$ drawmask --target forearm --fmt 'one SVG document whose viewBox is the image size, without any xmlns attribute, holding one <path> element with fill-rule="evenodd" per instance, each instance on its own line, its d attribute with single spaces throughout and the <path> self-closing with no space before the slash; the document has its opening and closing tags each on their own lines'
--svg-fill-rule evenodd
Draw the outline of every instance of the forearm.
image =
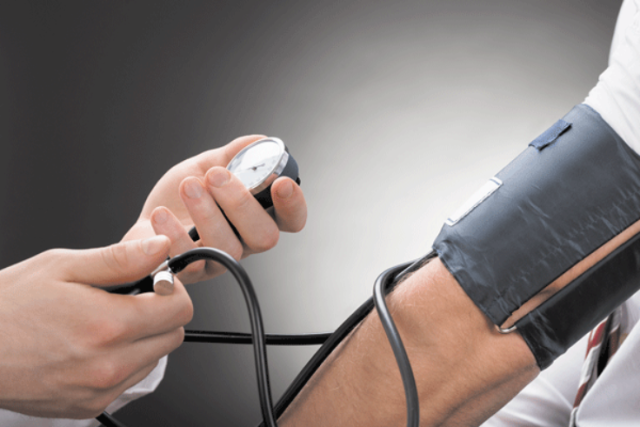
<svg viewBox="0 0 640 427">
<path fill-rule="evenodd" d="M 407 350 L 417 383 L 420 401 L 421 425 L 477 426 L 505 404 L 539 373 L 535 359 L 524 341 L 517 332 L 506 335 L 498 333 L 495 327 L 470 299 L 440 261 L 435 259 L 400 284 L 386 299 Z M 330 356 L 311 379 L 281 418 L 281 426 L 376 426 L 403 425 L 406 421 L 406 407 L 403 388 L 396 362 L 376 312 L 372 312 L 362 323 Z M 508 320 L 509 325 L 586 271 L 640 231 L 640 220 L 580 261 L 527 303 Z"/>
<path fill-rule="evenodd" d="M 420 400 L 422 425 L 438 425 L 446 421 L 452 426 L 455 421 L 465 425 L 478 424 L 508 400 L 538 374 L 535 360 L 524 342 L 517 334 L 501 335 L 465 294 L 439 260 L 434 260 L 403 283 L 388 298 L 388 304 L 406 347 L 416 378 Z M 282 417 L 282 426 L 347 425 L 377 426 L 402 425 L 407 421 L 403 388 L 394 357 L 375 311 L 367 317 L 354 333 L 336 349 L 309 382 Z"/>
</svg>

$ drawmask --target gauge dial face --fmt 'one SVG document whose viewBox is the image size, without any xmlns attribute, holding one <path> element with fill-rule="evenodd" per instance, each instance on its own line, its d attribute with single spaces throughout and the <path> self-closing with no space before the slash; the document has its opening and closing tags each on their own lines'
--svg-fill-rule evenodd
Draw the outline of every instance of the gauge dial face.
<svg viewBox="0 0 640 427">
<path fill-rule="evenodd" d="M 272 174 L 281 172 L 279 167 L 287 155 L 283 142 L 276 138 L 267 138 L 257 141 L 241 150 L 232 160 L 226 168 L 236 175 L 248 189 L 253 190 L 270 185 L 270 179 Z"/>
</svg>

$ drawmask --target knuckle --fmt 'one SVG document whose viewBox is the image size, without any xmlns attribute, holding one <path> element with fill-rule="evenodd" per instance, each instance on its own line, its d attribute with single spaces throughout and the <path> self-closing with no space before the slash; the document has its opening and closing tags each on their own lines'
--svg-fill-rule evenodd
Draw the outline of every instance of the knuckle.
<svg viewBox="0 0 640 427">
<path fill-rule="evenodd" d="M 235 240 L 235 241 L 231 243 L 229 247 L 224 249 L 226 252 L 237 261 L 239 261 L 242 257 L 243 253 L 243 249 L 244 249 L 241 243 L 237 240 Z"/>
<path fill-rule="evenodd" d="M 96 347 L 103 347 L 114 343 L 120 341 L 127 329 L 123 323 L 115 319 L 103 319 L 97 319 L 87 324 L 86 331 L 88 336 L 88 340 L 90 344 Z"/>
<path fill-rule="evenodd" d="M 74 332 L 68 335 L 67 348 L 69 360 L 73 361 L 74 364 L 79 366 L 84 364 L 91 359 L 95 355 L 96 349 L 95 338 L 90 333 L 84 332 Z M 68 379 L 73 379 L 73 376 L 69 376 Z"/>
<path fill-rule="evenodd" d="M 205 278 L 209 279 L 218 276 L 222 274 L 226 271 L 224 267 L 219 264 L 212 261 L 210 261 L 206 263 L 205 270 Z"/>
<path fill-rule="evenodd" d="M 172 334 L 171 339 L 171 344 L 172 350 L 174 350 L 179 347 L 184 341 L 185 332 L 183 327 L 180 327 L 175 330 Z"/>
<path fill-rule="evenodd" d="M 89 384 L 91 388 L 99 390 L 107 390 L 116 386 L 126 379 L 126 374 L 124 368 L 120 366 L 115 362 L 109 359 L 104 359 L 95 363 L 89 374 Z"/>
<path fill-rule="evenodd" d="M 271 249 L 276 246 L 279 240 L 279 231 L 274 227 L 269 227 L 269 230 L 263 230 L 262 234 L 250 248 L 256 252 L 264 252 Z"/>
<path fill-rule="evenodd" d="M 43 252 L 36 256 L 43 262 L 46 263 L 56 263 L 68 256 L 71 251 L 67 249 L 62 249 L 57 248 L 53 249 L 50 249 Z"/>
<path fill-rule="evenodd" d="M 38 257 L 46 259 L 57 259 L 61 257 L 65 251 L 64 249 L 60 249 L 56 248 L 54 249 L 50 249 L 43 252 L 38 255 Z"/>
<path fill-rule="evenodd" d="M 198 273 L 202 271 L 205 266 L 205 262 L 206 261 L 202 260 L 190 264 L 185 268 L 184 268 L 183 272 L 191 274 Z"/>
<path fill-rule="evenodd" d="M 211 149 L 203 152 L 188 160 L 189 161 L 193 161 L 202 174 L 204 175 L 211 166 L 213 164 L 218 164 L 225 163 L 220 161 L 221 156 L 225 156 L 224 147 L 218 147 L 220 148 Z"/>
<path fill-rule="evenodd" d="M 190 284 L 199 282 L 207 279 L 208 278 L 206 274 L 206 269 L 201 272 L 194 272 L 184 271 L 180 272 L 177 276 L 180 281 L 184 284 Z"/>
<path fill-rule="evenodd" d="M 187 296 L 178 314 L 179 320 L 180 325 L 185 325 L 190 322 L 193 318 L 194 312 L 194 308 L 191 299 Z"/>
<path fill-rule="evenodd" d="M 101 252 L 102 258 L 104 263 L 108 268 L 117 273 L 127 272 L 129 263 L 129 257 L 126 245 L 120 244 L 115 244 L 107 247 Z"/>
<path fill-rule="evenodd" d="M 249 190 L 244 189 L 244 191 L 238 191 L 235 197 L 234 203 L 235 209 L 240 210 L 244 210 L 248 209 L 255 200 L 254 196 L 250 194 Z"/>
<path fill-rule="evenodd" d="M 303 230 L 306 224 L 306 214 L 304 217 L 300 218 L 292 224 L 289 228 L 290 231 L 295 233 L 299 232 Z"/>
</svg>

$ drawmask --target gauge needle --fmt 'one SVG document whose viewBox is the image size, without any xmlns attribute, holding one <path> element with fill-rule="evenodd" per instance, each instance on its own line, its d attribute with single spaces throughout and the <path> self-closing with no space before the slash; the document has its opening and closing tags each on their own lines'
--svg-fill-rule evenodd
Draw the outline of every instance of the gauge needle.
<svg viewBox="0 0 640 427">
<path fill-rule="evenodd" d="M 257 169 L 258 168 L 265 165 L 265 163 L 262 163 L 262 164 L 254 166 L 250 168 L 251 170 L 256 171 Z"/>
</svg>

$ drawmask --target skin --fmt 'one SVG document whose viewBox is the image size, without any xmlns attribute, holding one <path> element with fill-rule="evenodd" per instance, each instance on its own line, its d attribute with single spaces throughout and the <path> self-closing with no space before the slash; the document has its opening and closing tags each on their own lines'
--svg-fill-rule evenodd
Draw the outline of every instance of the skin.
<svg viewBox="0 0 640 427">
<path fill-rule="evenodd" d="M 298 232 L 306 222 L 306 205 L 300 188 L 289 179 L 279 178 L 272 186 L 274 209 L 270 214 L 263 209 L 237 178 L 227 172 L 225 166 L 238 151 L 262 136 L 256 135 L 236 139 L 224 147 L 202 153 L 171 168 L 158 182 L 149 195 L 139 218 L 120 243 L 103 248 L 83 250 L 51 250 L 0 271 L 0 321 L 3 326 L 0 341 L 0 407 L 25 414 L 43 417 L 88 418 L 97 416 L 124 391 L 146 377 L 163 357 L 181 344 L 184 336 L 183 326 L 193 317 L 193 305 L 183 285 L 222 274 L 222 268 L 213 264 L 195 264 L 183 271 L 169 296 L 150 293 L 133 296 L 108 294 L 97 287 L 129 282 L 146 276 L 167 258 L 197 246 L 212 246 L 228 252 L 237 259 L 268 250 L 277 244 L 280 231 Z M 192 242 L 187 233 L 195 223 L 202 238 L 198 243 Z M 219 205 L 241 234 L 239 239 L 221 214 Z"/>
<path fill-rule="evenodd" d="M 505 397 L 514 394 L 537 375 L 538 369 L 528 348 L 517 334 L 501 336 L 457 284 L 440 261 L 436 259 L 417 271 L 387 298 L 389 308 L 403 340 L 416 378 L 421 409 L 421 426 L 448 425 L 475 425 L 471 423 L 447 421 L 462 411 L 468 411 L 485 392 L 490 392 L 500 383 L 505 389 L 494 395 L 488 408 L 478 408 L 482 414 L 505 403 Z M 376 313 L 372 312 L 351 336 L 333 352 L 283 415 L 279 423 L 282 427 L 331 425 L 338 426 L 403 426 L 406 422 L 406 404 L 401 380 L 393 354 Z M 473 408 L 473 416 L 477 414 L 478 409 Z M 502 363 L 491 363 L 498 359 Z"/>
<path fill-rule="evenodd" d="M 499 334 L 495 327 L 468 297 L 439 259 L 435 259 L 412 275 L 387 297 L 388 304 L 406 348 L 416 378 L 421 410 L 420 426 L 478 426 L 505 404 L 539 373 L 534 357 L 518 332 L 505 335 Z M 359 326 L 328 358 L 281 417 L 279 425 L 283 427 L 348 426 L 406 426 L 406 404 L 399 371 L 378 317 L 374 310 Z M 574 266 L 530 302 L 528 307 L 535 307 L 640 231 L 639 221 Z M 521 311 L 514 314 L 514 319 L 525 314 Z"/>
<path fill-rule="evenodd" d="M 155 186 L 148 197 L 138 220 L 125 236 L 123 240 L 137 239 L 158 233 L 168 236 L 172 240 L 171 257 L 196 247 L 205 246 L 222 249 L 238 260 L 252 254 L 266 251 L 277 244 L 280 231 L 295 232 L 301 231 L 306 222 L 307 208 L 301 188 L 289 178 L 279 178 L 272 185 L 272 196 L 274 207 L 272 212 L 266 212 L 239 180 L 226 169 L 226 165 L 243 148 L 265 136 L 261 135 L 252 135 L 236 139 L 223 147 L 208 151 L 184 161 L 170 169 Z M 181 273 L 180 278 L 184 283 L 191 283 L 217 276 L 225 270 L 219 265 L 202 262 L 192 264 Z M 201 238 L 198 242 L 193 242 L 187 232 L 195 225 Z M 241 239 L 236 236 L 223 216 L 220 207 L 239 232 Z"/>
<path fill-rule="evenodd" d="M 3 325 L 0 350 L 0 407 L 35 416 L 86 418 L 96 416 L 122 392 L 142 379 L 155 367 L 160 358 L 180 345 L 184 334 L 182 326 L 190 320 L 193 312 L 191 302 L 183 286 L 178 283 L 172 295 L 166 297 L 150 294 L 134 297 L 109 294 L 86 284 L 106 285 L 130 281 L 150 273 L 168 254 L 171 241 L 163 235 L 143 241 L 137 240 L 103 248 L 75 251 L 58 249 L 48 251 L 0 271 L 0 321 Z"/>
</svg>

